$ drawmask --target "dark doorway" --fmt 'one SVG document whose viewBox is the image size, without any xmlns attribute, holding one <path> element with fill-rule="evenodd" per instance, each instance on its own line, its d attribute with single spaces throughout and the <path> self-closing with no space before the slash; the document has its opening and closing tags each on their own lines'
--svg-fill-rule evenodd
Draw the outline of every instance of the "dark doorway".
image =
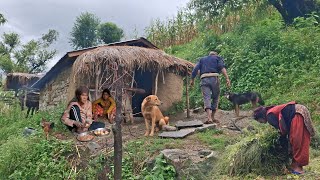
<svg viewBox="0 0 320 180">
<path fill-rule="evenodd" d="M 133 114 L 140 113 L 136 115 L 138 116 L 142 116 L 141 111 L 141 104 L 144 98 L 147 96 L 152 94 L 153 80 L 153 73 L 150 71 L 135 70 L 135 76 L 134 78 L 136 82 L 135 88 L 139 88 L 144 89 L 146 93 L 144 94 L 135 94 L 132 99 L 132 104 Z"/>
</svg>

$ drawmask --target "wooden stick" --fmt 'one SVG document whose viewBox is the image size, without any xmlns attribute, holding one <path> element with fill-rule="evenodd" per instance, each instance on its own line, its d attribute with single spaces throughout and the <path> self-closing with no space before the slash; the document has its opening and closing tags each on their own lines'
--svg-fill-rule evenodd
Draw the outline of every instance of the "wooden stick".
<svg viewBox="0 0 320 180">
<path fill-rule="evenodd" d="M 162 70 L 162 78 L 163 84 L 165 84 L 165 80 L 164 73 Z"/>
<path fill-rule="evenodd" d="M 77 152 L 79 158 L 81 158 L 77 145 L 75 145 Z"/>
<path fill-rule="evenodd" d="M 158 70 L 156 75 L 155 82 L 155 90 L 154 95 L 157 95 L 158 85 L 158 80 L 159 70 Z"/>
<path fill-rule="evenodd" d="M 99 98 L 98 97 L 99 86 L 99 82 L 100 78 L 99 78 L 101 73 L 101 69 L 98 64 L 96 67 L 96 72 L 95 87 L 95 99 Z"/>
<path fill-rule="evenodd" d="M 186 104 L 187 108 L 186 106 L 187 110 L 187 118 L 190 118 L 190 113 L 189 102 L 189 98 L 188 85 L 189 87 L 188 80 L 188 74 L 187 72 L 186 81 Z M 188 70 L 187 71 L 188 73 Z"/>
<path fill-rule="evenodd" d="M 131 84 L 130 88 L 131 87 L 132 89 L 134 84 L 135 78 L 134 80 L 135 75 L 135 71 L 133 71 L 132 79 Z"/>
<path fill-rule="evenodd" d="M 71 162 L 72 169 L 71 170 L 69 174 L 67 179 L 70 179 L 70 177 L 74 167 L 72 164 L 74 160 L 74 157 Z"/>
</svg>

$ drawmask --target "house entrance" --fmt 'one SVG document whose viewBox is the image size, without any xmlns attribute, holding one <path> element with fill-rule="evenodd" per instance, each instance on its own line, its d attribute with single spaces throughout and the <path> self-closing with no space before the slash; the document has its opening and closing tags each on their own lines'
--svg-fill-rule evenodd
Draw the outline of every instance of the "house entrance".
<svg viewBox="0 0 320 180">
<path fill-rule="evenodd" d="M 132 104 L 133 114 L 140 113 L 135 116 L 142 116 L 141 112 L 141 104 L 144 98 L 147 96 L 152 94 L 153 82 L 153 72 L 151 71 L 149 71 L 135 70 L 135 75 L 134 80 L 135 78 L 136 83 L 134 87 L 137 88 L 144 89 L 146 93 L 144 94 L 135 94 L 132 98 Z"/>
</svg>

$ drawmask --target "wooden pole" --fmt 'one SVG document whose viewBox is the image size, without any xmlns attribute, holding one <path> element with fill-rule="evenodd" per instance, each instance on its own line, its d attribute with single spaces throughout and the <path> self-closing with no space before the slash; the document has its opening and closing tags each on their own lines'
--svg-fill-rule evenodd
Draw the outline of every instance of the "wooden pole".
<svg viewBox="0 0 320 180">
<path fill-rule="evenodd" d="M 99 90 L 99 83 L 101 71 L 101 69 L 99 65 L 96 65 L 96 72 L 95 87 L 95 99 L 97 99 L 99 95 L 98 96 Z"/>
<path fill-rule="evenodd" d="M 133 72 L 131 84 L 131 88 L 133 88 L 134 83 L 135 79 L 134 80 L 135 76 L 135 69 Z"/>
<path fill-rule="evenodd" d="M 186 84 L 186 102 L 187 114 L 187 118 L 190 118 L 190 113 L 189 102 L 189 98 L 188 85 L 189 87 L 188 80 L 188 75 L 189 77 L 188 73 L 188 69 L 187 69 Z"/>
<path fill-rule="evenodd" d="M 119 81 L 115 84 L 116 88 L 116 111 L 115 126 L 113 126 L 114 140 L 114 180 L 121 180 L 122 178 L 122 132 L 121 128 L 122 118 L 121 114 L 122 108 L 122 94 L 123 82 L 123 78 L 122 78 L 118 80 Z M 117 75 L 117 77 L 121 77 L 123 72 L 123 67 L 119 64 Z"/>
<path fill-rule="evenodd" d="M 154 95 L 157 95 L 158 85 L 158 80 L 159 70 L 158 70 L 156 75 L 155 82 L 155 90 Z"/>
</svg>

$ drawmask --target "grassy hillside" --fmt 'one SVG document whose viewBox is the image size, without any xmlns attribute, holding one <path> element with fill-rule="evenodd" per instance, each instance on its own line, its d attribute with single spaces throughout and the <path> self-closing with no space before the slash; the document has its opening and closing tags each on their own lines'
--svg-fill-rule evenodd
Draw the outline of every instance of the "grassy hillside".
<svg viewBox="0 0 320 180">
<path fill-rule="evenodd" d="M 297 101 L 308 106 L 313 113 L 314 120 L 319 121 L 320 103 L 320 48 L 320 28 L 313 17 L 305 19 L 300 18 L 291 26 L 285 26 L 281 19 L 275 16 L 250 24 L 241 24 L 236 27 L 234 31 L 219 36 L 209 32 L 202 33 L 200 37 L 187 44 L 166 48 L 167 52 L 195 63 L 199 57 L 207 55 L 210 50 L 215 50 L 219 51 L 221 56 L 224 57 L 227 68 L 232 84 L 231 92 L 243 92 L 251 90 L 260 92 L 265 100 L 267 105 L 282 103 L 293 100 Z M 191 92 L 191 106 L 202 106 L 201 95 L 198 87 Z M 226 102 L 225 98 L 221 97 L 220 109 L 230 109 L 230 105 Z M 224 79 L 222 76 L 222 94 L 227 91 Z"/>
<path fill-rule="evenodd" d="M 260 92 L 267 105 L 283 103 L 293 100 L 308 106 L 312 113 L 312 117 L 318 130 L 320 129 L 320 29 L 314 17 L 299 19 L 291 26 L 285 26 L 279 16 L 275 15 L 253 22 L 247 23 L 245 18 L 235 26 L 234 30 L 224 34 L 218 35 L 209 30 L 204 30 L 190 42 L 182 45 L 167 47 L 165 51 L 176 56 L 195 62 L 200 57 L 207 55 L 210 50 L 217 50 L 224 59 L 232 82 L 231 92 L 242 92 L 250 90 Z M 21 113 L 18 106 L 8 106 L 0 103 L 0 179 L 97 179 L 97 175 L 102 171 L 106 164 L 112 169 L 113 165 L 112 153 L 105 156 L 94 157 L 83 157 L 84 164 L 77 164 L 78 171 L 73 170 L 76 165 L 72 164 L 77 154 L 72 136 L 59 120 L 65 106 L 61 106 L 51 111 L 41 112 L 28 119 L 24 118 L 25 112 Z M 239 136 L 233 137 L 222 130 L 209 131 L 197 134 L 191 138 L 195 142 L 207 145 L 211 149 L 221 153 L 221 167 L 214 168 L 212 180 L 221 174 L 221 179 L 256 179 L 297 178 L 289 176 L 284 177 L 280 175 L 275 177 L 274 168 L 281 172 L 279 160 L 270 158 L 268 151 L 274 147 L 274 142 L 277 137 L 277 132 L 267 125 L 258 127 L 253 123 L 257 131 L 245 132 Z M 181 148 L 189 141 L 181 140 L 155 138 L 137 138 L 124 146 L 123 170 L 123 179 L 156 179 L 161 175 L 173 180 L 175 171 L 162 157 L 158 156 L 159 151 L 165 148 Z M 40 125 L 41 117 L 56 123 L 54 133 L 66 133 L 69 139 L 63 141 L 52 137 L 49 141 L 45 140 Z M 307 171 L 320 172 L 319 164 L 320 160 L 319 141 L 312 139 L 311 161 Z M 202 107 L 202 97 L 197 79 L 197 85 L 190 91 L 190 103 L 192 107 Z M 37 133 L 28 137 L 23 137 L 22 133 L 25 127 L 32 127 L 38 129 Z M 220 109 L 231 109 L 230 103 L 223 97 L 221 97 Z M 155 167 L 146 167 L 146 159 L 157 156 Z M 263 168 L 267 168 L 273 172 L 262 177 Z M 223 76 L 222 79 L 222 94 L 227 91 Z M 235 176 L 230 177 L 228 168 L 232 168 Z M 248 168 L 249 161 L 251 166 L 260 166 L 256 169 Z M 266 160 L 261 164 L 262 155 Z M 112 178 L 112 172 L 107 175 Z M 229 165 L 231 160 L 234 166 Z M 192 175 L 197 178 L 197 173 Z M 314 178 L 311 173 L 310 179 Z"/>
</svg>

